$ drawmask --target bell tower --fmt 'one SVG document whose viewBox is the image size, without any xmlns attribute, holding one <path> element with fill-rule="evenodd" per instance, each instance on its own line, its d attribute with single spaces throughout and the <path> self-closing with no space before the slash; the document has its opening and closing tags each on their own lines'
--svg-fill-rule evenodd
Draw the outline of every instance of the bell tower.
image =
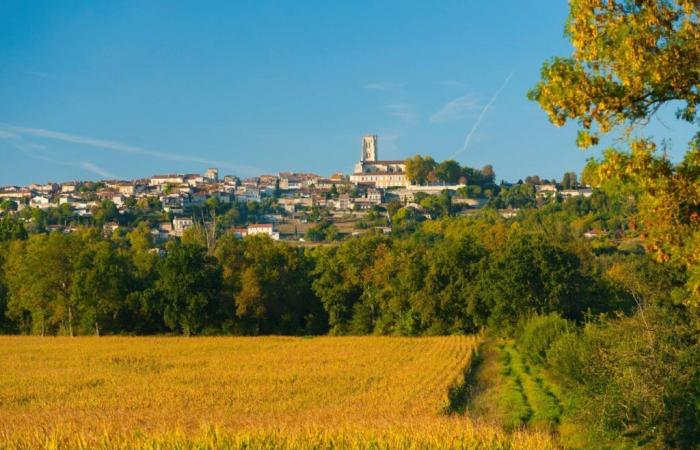
<svg viewBox="0 0 700 450">
<path fill-rule="evenodd" d="M 362 146 L 361 161 L 377 161 L 378 157 L 378 151 L 377 142 L 378 138 L 377 135 L 366 135 L 363 137 Z"/>
</svg>

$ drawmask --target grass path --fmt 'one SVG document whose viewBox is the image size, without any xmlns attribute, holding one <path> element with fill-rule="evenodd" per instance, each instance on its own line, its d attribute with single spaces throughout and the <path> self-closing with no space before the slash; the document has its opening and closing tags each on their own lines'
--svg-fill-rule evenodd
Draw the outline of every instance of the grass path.
<svg viewBox="0 0 700 450">
<path fill-rule="evenodd" d="M 524 426 L 547 431 L 554 431 L 558 427 L 562 412 L 561 404 L 555 393 L 555 389 L 549 384 L 541 371 L 537 368 L 529 366 L 511 341 L 490 341 L 484 345 L 481 364 L 474 377 L 474 385 L 472 389 L 475 394 L 468 407 L 473 416 L 494 422 L 509 430 L 519 429 Z"/>
</svg>

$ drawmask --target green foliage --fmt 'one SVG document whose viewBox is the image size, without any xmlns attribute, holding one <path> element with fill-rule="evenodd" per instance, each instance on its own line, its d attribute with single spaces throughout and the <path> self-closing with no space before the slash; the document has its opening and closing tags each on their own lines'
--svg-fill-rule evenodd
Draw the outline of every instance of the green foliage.
<svg viewBox="0 0 700 450">
<path fill-rule="evenodd" d="M 329 220 L 323 220 L 316 225 L 309 228 L 306 233 L 305 237 L 308 241 L 315 242 L 331 242 L 339 239 L 340 235 L 336 226 Z"/>
<path fill-rule="evenodd" d="M 21 239 L 19 240 L 27 239 L 28 236 L 23 224 L 18 220 L 14 219 L 10 217 L 0 218 L 0 243 L 12 240 Z"/>
<path fill-rule="evenodd" d="M 700 102 L 698 62 L 700 58 L 700 25 L 698 19 L 698 2 L 691 0 L 666 1 L 628 0 L 603 2 L 596 0 L 572 0 L 570 4 L 570 13 L 565 30 L 573 45 L 573 54 L 568 58 L 556 57 L 543 65 L 540 82 L 529 93 L 530 98 L 537 101 L 555 125 L 562 126 L 567 120 L 578 119 L 581 129 L 577 143 L 583 147 L 598 144 L 599 133 L 606 133 L 621 125 L 633 126 L 643 122 L 666 103 L 675 101 L 679 103 L 678 117 L 691 123 L 697 118 L 697 107 Z"/>
<path fill-rule="evenodd" d="M 484 166 L 481 170 L 468 167 L 461 167 L 458 162 L 451 160 L 447 160 L 437 164 L 432 157 L 428 156 L 415 155 L 415 156 L 406 160 L 406 173 L 408 180 L 417 185 L 433 184 L 439 182 L 445 184 L 466 184 L 485 188 L 493 185 L 495 180 L 495 173 L 491 165 Z"/>
<path fill-rule="evenodd" d="M 235 307 L 235 315 L 242 320 L 241 329 L 244 333 L 259 334 L 281 333 L 286 334 L 316 334 L 326 330 L 326 317 L 319 301 L 313 294 L 308 274 L 311 269 L 311 262 L 301 250 L 272 240 L 266 236 L 251 236 L 240 241 L 231 235 L 227 235 L 220 241 L 216 251 L 217 258 L 223 268 L 224 290 L 226 297 L 232 299 Z"/>
<path fill-rule="evenodd" d="M 700 397 L 700 348 L 696 329 L 689 327 L 688 318 L 681 310 L 652 307 L 639 311 L 634 316 L 588 324 L 579 335 L 565 334 L 550 349 L 547 359 L 558 379 L 567 387 L 577 406 L 571 413 L 575 419 L 591 425 L 594 431 L 603 436 L 621 438 L 634 444 L 658 448 L 693 448 L 700 432 L 700 413 L 697 402 Z"/>
<path fill-rule="evenodd" d="M 555 245 L 544 236 L 528 233 L 514 235 L 503 244 L 502 249 L 491 257 L 482 282 L 482 295 L 490 313 L 486 321 L 498 330 L 512 332 L 519 319 L 527 315 L 557 312 L 570 319 L 582 319 L 582 314 L 590 305 L 588 282 L 582 269 L 580 259 L 573 253 Z"/>
<path fill-rule="evenodd" d="M 518 337 L 518 348 L 529 363 L 541 365 L 546 363 L 547 354 L 552 344 L 561 336 L 574 330 L 574 326 L 570 322 L 563 319 L 557 314 L 553 313 L 548 315 L 536 315 L 528 319 L 525 323 Z"/>
<path fill-rule="evenodd" d="M 195 334 L 201 331 L 205 324 L 212 324 L 216 318 L 218 305 L 217 298 L 221 282 L 221 271 L 214 258 L 207 256 L 206 248 L 192 244 L 181 244 L 174 241 L 168 248 L 167 254 L 158 267 L 158 273 L 159 277 L 156 283 L 156 287 L 163 297 L 163 316 L 165 324 L 172 330 L 186 335 Z"/>
<path fill-rule="evenodd" d="M 424 157 L 417 155 L 406 160 L 406 174 L 408 179 L 415 184 L 422 185 L 430 181 L 435 182 L 437 179 L 435 172 L 436 164 L 432 157 L 428 156 Z"/>
<path fill-rule="evenodd" d="M 116 206 L 113 202 L 108 200 L 103 200 L 99 205 L 94 208 L 92 212 L 95 223 L 99 226 L 103 225 L 104 223 L 117 220 L 119 217 L 119 212 Z"/>
</svg>

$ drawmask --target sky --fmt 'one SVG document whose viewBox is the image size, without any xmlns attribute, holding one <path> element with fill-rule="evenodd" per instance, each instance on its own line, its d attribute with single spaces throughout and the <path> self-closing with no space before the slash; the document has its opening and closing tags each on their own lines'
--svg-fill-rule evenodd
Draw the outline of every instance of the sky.
<svg viewBox="0 0 700 450">
<path fill-rule="evenodd" d="M 576 126 L 554 127 L 535 103 L 526 100 L 527 90 L 536 84 L 542 62 L 555 55 L 569 55 L 572 50 L 562 31 L 569 8 L 564 0 L 354 1 L 141 1 L 3 0 L 0 4 L 0 185 L 83 179 L 136 178 L 162 173 L 201 173 L 208 167 L 219 167 L 220 173 L 246 176 L 283 171 L 302 171 L 328 175 L 337 171 L 350 172 L 359 157 L 363 134 L 378 134 L 380 159 L 396 159 L 427 153 L 437 160 L 452 158 L 473 168 L 492 163 L 499 179 L 515 181 L 529 175 L 560 179 L 565 170 L 580 171 L 587 158 L 600 154 L 600 149 L 581 151 L 575 147 Z M 649 125 L 646 134 L 669 139 L 671 156 L 678 159 L 694 130 L 674 119 L 670 109 Z"/>
</svg>

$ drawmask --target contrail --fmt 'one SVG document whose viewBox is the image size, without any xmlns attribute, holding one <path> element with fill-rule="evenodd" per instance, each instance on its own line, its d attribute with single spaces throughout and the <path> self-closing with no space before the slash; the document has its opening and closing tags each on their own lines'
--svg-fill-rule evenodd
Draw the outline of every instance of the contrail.
<svg viewBox="0 0 700 450">
<path fill-rule="evenodd" d="M 238 171 L 248 174 L 260 173 L 265 171 L 255 167 L 211 160 L 197 156 L 173 154 L 160 151 L 152 150 L 115 141 L 106 140 L 83 136 L 69 134 L 64 132 L 6 124 L 0 124 L 0 132 L 3 133 L 0 137 L 4 137 L 5 134 L 24 135 L 50 139 L 94 147 L 118 152 L 136 154 L 147 156 L 163 160 L 177 161 L 182 162 L 190 162 L 215 166 Z"/>
<path fill-rule="evenodd" d="M 476 121 L 468 134 L 465 139 L 463 146 L 448 159 L 453 159 L 459 154 L 466 150 L 472 138 L 488 110 L 489 110 L 499 95 L 505 88 L 515 72 L 511 72 L 500 87 L 489 101 L 483 108 L 478 116 Z"/>
</svg>

